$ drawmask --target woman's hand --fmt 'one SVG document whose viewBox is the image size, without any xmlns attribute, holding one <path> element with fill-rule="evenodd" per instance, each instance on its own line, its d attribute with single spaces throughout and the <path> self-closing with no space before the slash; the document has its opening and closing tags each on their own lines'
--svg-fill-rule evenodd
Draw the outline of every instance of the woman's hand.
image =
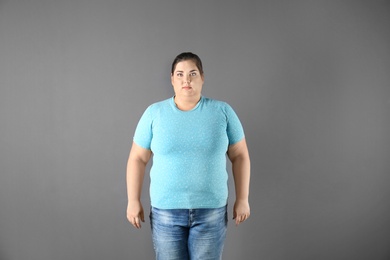
<svg viewBox="0 0 390 260">
<path fill-rule="evenodd" d="M 127 218 L 130 223 L 136 228 L 138 229 L 141 228 L 141 221 L 144 222 L 145 222 L 144 217 L 144 212 L 142 204 L 140 201 L 130 201 L 128 202 L 127 213 Z"/>
<path fill-rule="evenodd" d="M 236 200 L 236 201 L 233 208 L 233 219 L 235 219 L 236 226 L 248 219 L 250 215 L 250 209 L 249 202 L 246 200 Z"/>
</svg>

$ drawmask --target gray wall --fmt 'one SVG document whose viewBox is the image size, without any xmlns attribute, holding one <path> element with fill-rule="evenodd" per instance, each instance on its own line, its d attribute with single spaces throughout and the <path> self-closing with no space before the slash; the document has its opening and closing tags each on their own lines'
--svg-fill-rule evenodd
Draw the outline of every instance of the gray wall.
<svg viewBox="0 0 390 260">
<path fill-rule="evenodd" d="M 125 166 L 135 127 L 140 115 L 149 104 L 173 96 L 169 78 L 171 60 L 181 51 L 194 51 L 204 60 L 206 78 L 203 95 L 229 102 L 234 107 L 244 126 L 252 160 L 251 204 L 253 217 L 237 229 L 231 220 L 223 259 L 313 260 L 390 259 L 390 159 L 390 72 L 390 5 L 388 1 L 131 1 L 76 0 L 70 1 L 34 0 L 2 0 L 0 4 L 0 260 L 137 259 L 153 259 L 149 222 L 140 230 L 134 230 L 126 220 Z M 147 213 L 149 212 L 147 179 L 142 197 Z M 230 213 L 233 199 L 231 195 L 229 207 Z"/>
</svg>

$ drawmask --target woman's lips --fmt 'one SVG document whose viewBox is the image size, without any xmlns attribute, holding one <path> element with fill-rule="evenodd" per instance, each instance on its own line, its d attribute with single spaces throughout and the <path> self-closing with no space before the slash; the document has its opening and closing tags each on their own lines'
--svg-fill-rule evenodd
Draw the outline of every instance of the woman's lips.
<svg viewBox="0 0 390 260">
<path fill-rule="evenodd" d="M 192 88 L 189 86 L 184 86 L 183 89 L 188 90 Z"/>
</svg>

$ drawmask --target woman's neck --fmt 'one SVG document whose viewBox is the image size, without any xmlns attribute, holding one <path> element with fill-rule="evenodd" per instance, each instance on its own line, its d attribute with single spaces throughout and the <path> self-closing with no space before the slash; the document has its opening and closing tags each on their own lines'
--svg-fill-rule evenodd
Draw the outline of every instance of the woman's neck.
<svg viewBox="0 0 390 260">
<path fill-rule="evenodd" d="M 197 97 L 185 98 L 180 98 L 176 96 L 174 97 L 174 101 L 178 109 L 185 111 L 192 110 L 197 104 L 200 100 L 201 96 Z"/>
</svg>

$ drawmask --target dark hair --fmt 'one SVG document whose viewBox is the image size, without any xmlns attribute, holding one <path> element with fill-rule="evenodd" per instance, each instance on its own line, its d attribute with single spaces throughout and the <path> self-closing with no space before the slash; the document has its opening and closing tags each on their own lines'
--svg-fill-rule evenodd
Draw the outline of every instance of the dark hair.
<svg viewBox="0 0 390 260">
<path fill-rule="evenodd" d="M 173 75 L 176 66 L 178 63 L 183 61 L 190 60 L 194 62 L 198 69 L 201 75 L 203 75 L 203 68 L 201 60 L 196 54 L 189 52 L 184 52 L 180 54 L 179 54 L 174 60 L 172 64 L 171 72 Z"/>
</svg>

